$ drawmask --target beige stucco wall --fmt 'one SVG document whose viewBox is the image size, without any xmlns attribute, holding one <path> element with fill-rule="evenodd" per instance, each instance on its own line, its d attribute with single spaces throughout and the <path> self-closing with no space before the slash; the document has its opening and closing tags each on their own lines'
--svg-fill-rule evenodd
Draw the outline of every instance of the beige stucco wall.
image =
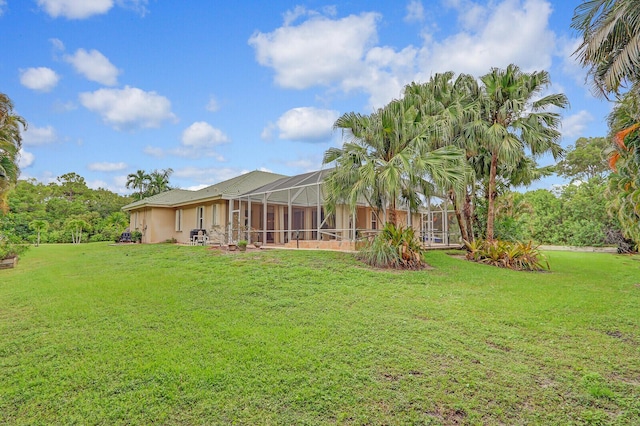
<svg viewBox="0 0 640 426">
<path fill-rule="evenodd" d="M 158 207 L 144 208 L 130 212 L 130 228 L 133 232 L 137 228 L 143 232 L 143 243 L 159 243 L 174 238 L 181 243 L 188 243 L 191 230 L 197 227 L 197 208 L 204 205 L 204 227 L 209 235 L 211 241 L 217 243 L 226 243 L 226 234 L 229 221 L 229 205 L 227 200 L 215 200 L 182 207 L 182 231 L 175 231 L 175 221 L 177 208 L 167 207 Z M 274 212 L 274 229 L 281 232 L 275 232 L 273 236 L 275 244 L 284 244 L 288 239 L 288 221 L 284 220 L 289 207 L 285 205 L 270 205 Z M 350 209 L 346 206 L 337 206 L 334 227 L 342 230 L 342 238 L 348 239 L 350 235 Z M 367 230 L 371 228 L 371 208 L 361 206 L 356 209 L 356 229 Z M 251 229 L 256 230 L 262 230 L 264 218 L 261 203 L 251 203 Z M 304 229 L 311 229 L 317 213 L 316 206 L 304 208 Z M 416 231 L 420 232 L 420 214 L 413 214 L 411 222 Z M 397 211 L 398 223 L 407 226 L 407 212 Z M 246 201 L 241 206 L 240 223 L 244 226 L 245 218 Z M 308 231 L 300 237 L 307 240 L 315 239 L 313 231 Z M 214 204 L 217 205 L 215 223 L 218 225 L 214 227 Z M 263 240 L 265 235 L 260 231 L 258 239 Z M 382 227 L 381 221 L 378 222 L 378 230 Z M 253 233 L 252 240 L 259 234 Z M 237 200 L 234 207 L 238 208 Z"/>
<path fill-rule="evenodd" d="M 196 227 L 197 223 L 197 208 L 201 206 L 205 206 L 204 215 L 204 227 L 210 235 L 213 234 L 214 227 L 213 210 L 213 203 L 218 205 L 216 213 L 218 228 L 217 236 L 223 235 L 225 231 L 225 225 L 227 224 L 228 208 L 227 200 L 216 200 L 207 202 L 203 204 L 197 204 L 181 207 L 182 211 L 182 231 L 175 231 L 176 212 L 179 208 L 165 207 L 147 207 L 136 210 L 130 211 L 130 228 L 132 232 L 137 229 L 143 232 L 143 243 L 159 243 L 174 238 L 180 243 L 189 243 L 190 231 Z"/>
<path fill-rule="evenodd" d="M 147 223 L 147 229 L 143 236 L 143 242 L 148 243 L 152 243 L 163 242 L 174 237 L 175 212 L 171 209 L 162 209 L 156 208 L 151 210 L 150 219 Z"/>
</svg>

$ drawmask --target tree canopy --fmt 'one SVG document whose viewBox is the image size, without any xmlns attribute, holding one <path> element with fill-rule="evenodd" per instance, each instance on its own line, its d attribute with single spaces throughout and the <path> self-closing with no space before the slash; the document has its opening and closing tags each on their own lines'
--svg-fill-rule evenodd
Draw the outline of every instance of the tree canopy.
<svg viewBox="0 0 640 426">
<path fill-rule="evenodd" d="M 14 105 L 11 99 L 5 93 L 0 93 L 0 211 L 6 211 L 8 207 L 6 201 L 9 190 L 15 185 L 19 175 L 19 168 L 18 164 L 22 142 L 21 130 L 27 130 L 27 123 L 25 119 L 13 112 Z"/>
<path fill-rule="evenodd" d="M 18 180 L 14 188 L 7 196 L 8 212 L 0 217 L 0 233 L 12 236 L 21 241 L 44 242 L 48 243 L 72 241 L 71 229 L 64 226 L 67 221 L 77 219 L 84 221 L 88 226 L 82 228 L 82 235 L 78 235 L 74 227 L 74 234 L 82 241 L 114 241 L 129 225 L 129 218 L 120 210 L 123 206 L 133 201 L 131 197 L 125 197 L 103 188 L 95 189 L 88 188 L 83 177 L 75 173 L 68 173 L 58 177 L 55 182 L 44 184 L 33 179 L 25 180 Z"/>
<path fill-rule="evenodd" d="M 610 146 L 610 141 L 604 137 L 582 137 L 577 139 L 574 145 L 570 145 L 567 149 L 564 158 L 556 164 L 556 171 L 560 176 L 574 180 L 589 180 L 596 177 L 603 178 L 610 172 L 607 158 L 608 156 L 607 151 Z"/>
</svg>

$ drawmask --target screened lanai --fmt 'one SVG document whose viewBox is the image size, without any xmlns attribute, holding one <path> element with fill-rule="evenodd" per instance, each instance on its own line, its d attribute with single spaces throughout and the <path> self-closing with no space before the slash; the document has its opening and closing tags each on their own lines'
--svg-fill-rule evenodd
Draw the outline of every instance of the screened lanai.
<svg viewBox="0 0 640 426">
<path fill-rule="evenodd" d="M 273 245 L 284 245 L 301 247 L 354 249 L 356 242 L 369 238 L 377 233 L 383 224 L 376 212 L 365 203 L 358 204 L 354 212 L 346 206 L 337 206 L 335 214 L 330 217 L 325 214 L 323 191 L 323 181 L 331 170 L 322 170 L 283 178 L 241 195 L 229 201 L 229 216 L 230 220 L 228 232 L 230 242 L 245 239 L 251 243 L 256 241 Z M 461 243 L 453 212 L 448 211 L 447 199 L 438 199 L 432 197 L 425 202 L 418 212 L 409 212 L 407 207 L 397 212 L 398 223 L 414 228 L 421 241 L 427 246 L 457 244 Z"/>
</svg>

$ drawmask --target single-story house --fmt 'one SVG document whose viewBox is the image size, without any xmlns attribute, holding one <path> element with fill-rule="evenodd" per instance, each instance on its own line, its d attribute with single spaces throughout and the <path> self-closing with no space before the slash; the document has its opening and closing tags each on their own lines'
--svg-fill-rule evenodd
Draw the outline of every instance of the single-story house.
<svg viewBox="0 0 640 426">
<path fill-rule="evenodd" d="M 260 241 L 264 244 L 309 248 L 354 249 L 356 242 L 374 234 L 382 225 L 376 213 L 365 203 L 361 203 L 353 213 L 347 206 L 338 206 L 334 215 L 330 218 L 325 215 L 322 184 L 330 170 L 319 170 L 290 177 L 262 171 L 253 171 L 196 191 L 176 189 L 137 201 L 122 208 L 130 214 L 130 230 L 141 230 L 143 243 L 157 243 L 174 239 L 180 243 L 190 243 L 199 231 L 205 234 L 210 244 L 226 244 L 244 239 L 250 242 Z M 433 205 L 430 201 L 420 212 L 398 211 L 397 221 L 407 226 L 412 226 L 425 244 L 442 243 L 460 243 L 459 237 L 453 228 L 457 228 L 452 212 L 448 212 L 446 202 Z"/>
</svg>

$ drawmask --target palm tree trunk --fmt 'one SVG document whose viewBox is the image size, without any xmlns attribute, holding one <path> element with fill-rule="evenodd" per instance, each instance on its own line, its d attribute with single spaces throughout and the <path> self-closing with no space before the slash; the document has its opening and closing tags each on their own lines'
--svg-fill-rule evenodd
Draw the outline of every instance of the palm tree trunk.
<svg viewBox="0 0 640 426">
<path fill-rule="evenodd" d="M 464 220 L 462 216 L 462 213 L 454 191 L 449 191 L 449 197 L 454 207 L 454 210 L 459 227 L 463 241 L 469 241 L 469 239 Z"/>
<path fill-rule="evenodd" d="M 491 159 L 488 192 L 487 224 L 486 234 L 486 238 L 489 242 L 494 240 L 494 231 L 495 209 L 495 189 L 496 185 L 497 165 L 497 153 L 493 153 Z"/>
<path fill-rule="evenodd" d="M 473 207 L 471 200 L 471 195 L 467 189 L 465 196 L 463 211 L 466 222 L 467 232 L 469 239 L 468 241 L 472 241 L 475 239 L 473 229 L 473 225 L 472 221 L 474 212 Z"/>
<path fill-rule="evenodd" d="M 393 225 L 397 225 L 397 213 L 395 208 L 394 207 L 390 207 L 388 213 L 388 223 L 392 223 Z"/>
<path fill-rule="evenodd" d="M 393 224 L 394 226 L 397 225 L 397 213 L 396 209 L 395 194 L 393 199 L 389 208 L 388 217 L 388 222 Z"/>
</svg>

